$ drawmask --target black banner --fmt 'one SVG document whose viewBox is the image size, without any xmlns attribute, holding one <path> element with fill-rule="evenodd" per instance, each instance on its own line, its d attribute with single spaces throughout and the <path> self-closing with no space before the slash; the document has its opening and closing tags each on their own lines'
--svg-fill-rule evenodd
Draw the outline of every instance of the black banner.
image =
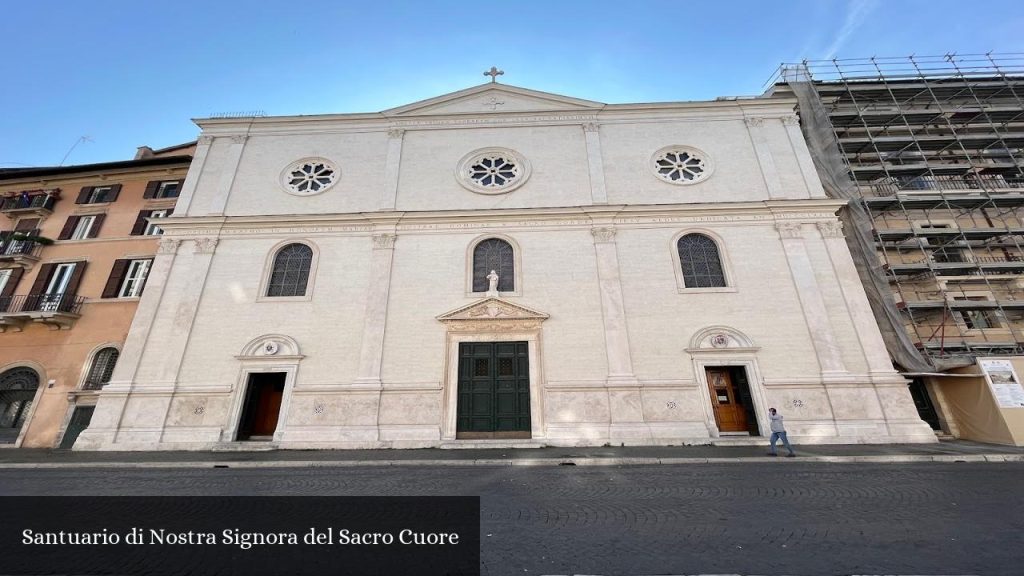
<svg viewBox="0 0 1024 576">
<path fill-rule="evenodd" d="M 177 576 L 182 575 L 339 575 L 352 576 L 401 575 L 406 576 L 479 575 L 479 497 L 0 497 L 0 575 L 52 575 L 56 574 Z"/>
</svg>

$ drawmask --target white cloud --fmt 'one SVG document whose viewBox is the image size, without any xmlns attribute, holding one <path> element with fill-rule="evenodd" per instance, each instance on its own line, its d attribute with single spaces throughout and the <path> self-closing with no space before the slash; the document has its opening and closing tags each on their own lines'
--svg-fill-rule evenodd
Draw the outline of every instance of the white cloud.
<svg viewBox="0 0 1024 576">
<path fill-rule="evenodd" d="M 826 51 L 824 58 L 829 59 L 834 58 L 839 50 L 844 46 L 847 41 L 864 23 L 870 14 L 878 4 L 878 0 L 854 0 L 849 3 L 843 24 L 839 31 Z"/>
</svg>

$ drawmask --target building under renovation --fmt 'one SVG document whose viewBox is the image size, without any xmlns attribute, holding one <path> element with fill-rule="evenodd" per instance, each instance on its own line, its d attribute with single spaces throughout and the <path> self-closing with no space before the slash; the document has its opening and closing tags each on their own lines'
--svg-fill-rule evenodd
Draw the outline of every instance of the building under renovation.
<svg viewBox="0 0 1024 576">
<path fill-rule="evenodd" d="M 895 365 L 912 381 L 911 390 L 921 415 L 939 434 L 1009 444 L 1024 444 L 1024 391 L 1017 376 L 1024 367 L 1024 67 L 1024 55 L 984 55 L 813 61 L 783 65 L 770 83 L 771 95 L 797 96 L 801 125 L 828 195 L 851 201 L 843 216 L 846 235 Z"/>
</svg>

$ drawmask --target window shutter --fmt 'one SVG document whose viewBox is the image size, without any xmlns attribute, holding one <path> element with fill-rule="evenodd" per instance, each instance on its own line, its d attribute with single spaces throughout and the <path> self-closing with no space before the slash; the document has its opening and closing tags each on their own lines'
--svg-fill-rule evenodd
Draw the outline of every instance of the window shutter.
<svg viewBox="0 0 1024 576">
<path fill-rule="evenodd" d="M 144 199 L 149 199 L 154 198 L 159 187 L 161 181 L 149 181 L 145 189 L 144 195 Z"/>
<path fill-rule="evenodd" d="M 122 184 L 115 184 L 111 186 L 107 202 L 113 202 L 117 200 L 120 191 L 122 187 Z"/>
<path fill-rule="evenodd" d="M 130 235 L 142 235 L 146 229 L 147 223 L 147 219 L 153 211 L 149 210 L 140 211 L 131 231 Z"/>
<path fill-rule="evenodd" d="M 70 239 L 78 222 L 79 218 L 78 216 L 69 216 L 57 239 L 60 240 L 65 240 Z"/>
<path fill-rule="evenodd" d="M 93 223 L 87 235 L 87 238 L 96 238 L 98 235 L 105 218 L 105 214 L 96 214 Z"/>
<path fill-rule="evenodd" d="M 75 263 L 75 266 L 72 273 L 65 291 L 65 295 L 70 298 L 76 295 L 79 285 L 87 263 L 86 261 L 80 261 Z"/>
<path fill-rule="evenodd" d="M 30 295 L 35 295 L 42 294 L 45 289 L 47 283 L 48 283 L 56 265 L 51 263 L 41 265 L 34 282 L 30 290 Z"/>
<path fill-rule="evenodd" d="M 103 298 L 117 298 L 120 288 L 129 265 L 131 261 L 130 259 L 116 259 L 101 296 Z"/>
<path fill-rule="evenodd" d="M 36 229 L 40 219 L 24 219 L 19 221 L 15 228 L 15 231 L 24 232 L 30 231 Z"/>
<path fill-rule="evenodd" d="M 78 204 L 82 204 L 87 203 L 89 195 L 95 187 L 87 186 L 89 187 L 83 187 L 77 197 L 75 203 Z"/>
<path fill-rule="evenodd" d="M 18 284 L 24 272 L 24 268 L 13 268 L 10 276 L 0 295 L 2 302 L 7 303 L 9 298 L 14 295 Z"/>
</svg>

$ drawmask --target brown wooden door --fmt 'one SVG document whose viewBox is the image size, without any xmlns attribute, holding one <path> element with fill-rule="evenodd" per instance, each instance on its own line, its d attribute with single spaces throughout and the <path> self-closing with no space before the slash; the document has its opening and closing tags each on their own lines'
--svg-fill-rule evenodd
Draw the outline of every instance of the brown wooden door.
<svg viewBox="0 0 1024 576">
<path fill-rule="evenodd" d="M 717 426 L 720 432 L 748 432 L 748 427 L 746 409 L 740 402 L 737 387 L 728 370 L 724 368 L 707 368 L 706 374 Z"/>
</svg>

